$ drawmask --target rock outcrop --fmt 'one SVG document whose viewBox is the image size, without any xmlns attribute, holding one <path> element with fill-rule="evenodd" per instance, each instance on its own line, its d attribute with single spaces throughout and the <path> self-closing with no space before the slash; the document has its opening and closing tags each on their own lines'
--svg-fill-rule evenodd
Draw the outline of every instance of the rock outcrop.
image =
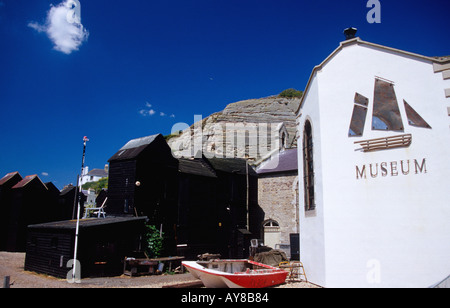
<svg viewBox="0 0 450 308">
<path fill-rule="evenodd" d="M 246 158 L 256 161 L 283 147 L 288 148 L 296 146 L 296 112 L 300 102 L 300 98 L 283 98 L 275 96 L 266 98 L 245 100 L 228 105 L 225 109 L 197 122 L 179 135 L 168 140 L 169 145 L 176 156 L 181 157 L 201 157 L 202 154 L 208 157 L 239 158 Z"/>
</svg>

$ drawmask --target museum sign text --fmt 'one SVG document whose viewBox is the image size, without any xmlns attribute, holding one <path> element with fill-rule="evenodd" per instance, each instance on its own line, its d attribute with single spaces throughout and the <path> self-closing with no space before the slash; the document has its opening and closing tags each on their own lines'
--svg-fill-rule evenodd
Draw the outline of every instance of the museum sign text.
<svg viewBox="0 0 450 308">
<path fill-rule="evenodd" d="M 356 166 L 356 180 L 362 179 L 382 177 L 393 176 L 405 176 L 413 174 L 418 174 L 427 173 L 426 159 L 424 157 L 422 160 L 412 159 L 405 160 L 386 162 L 366 164 L 361 166 Z"/>
</svg>

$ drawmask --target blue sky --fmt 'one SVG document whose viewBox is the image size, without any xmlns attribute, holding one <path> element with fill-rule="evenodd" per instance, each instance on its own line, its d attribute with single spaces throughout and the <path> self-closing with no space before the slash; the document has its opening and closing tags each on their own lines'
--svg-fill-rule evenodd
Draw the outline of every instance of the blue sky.
<svg viewBox="0 0 450 308">
<path fill-rule="evenodd" d="M 331 53 L 344 38 L 342 30 L 350 26 L 358 28 L 358 35 L 364 40 L 429 56 L 450 55 L 450 20 L 448 16 L 449 0 L 409 1 L 381 0 L 381 24 L 367 23 L 367 0 L 332 1 L 274 0 L 138 0 L 119 1 L 81 0 L 81 20 L 76 28 L 67 28 L 50 17 L 50 11 L 66 0 L 0 0 L 0 134 L 1 138 L 0 177 L 9 172 L 18 171 L 24 176 L 38 174 L 44 182 L 51 181 L 60 188 L 69 183 L 74 183 L 81 167 L 82 136 L 90 137 L 85 162 L 91 168 L 103 168 L 109 158 L 129 140 L 158 133 L 169 134 L 173 125 L 179 122 L 193 124 L 195 114 L 206 116 L 223 109 L 227 104 L 244 99 L 264 97 L 278 93 L 287 88 L 304 89 L 312 69 Z M 64 36 L 71 31 L 77 32 L 67 40 Z"/>
</svg>

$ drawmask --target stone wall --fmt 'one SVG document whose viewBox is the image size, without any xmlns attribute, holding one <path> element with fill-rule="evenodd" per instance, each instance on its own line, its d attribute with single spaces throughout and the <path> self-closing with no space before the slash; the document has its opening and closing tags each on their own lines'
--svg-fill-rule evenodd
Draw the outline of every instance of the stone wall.
<svg viewBox="0 0 450 308">
<path fill-rule="evenodd" d="M 259 205 L 265 213 L 264 221 L 274 220 L 279 224 L 281 233 L 280 242 L 284 244 L 289 244 L 290 240 L 289 235 L 292 233 L 299 233 L 298 220 L 298 208 L 299 204 L 298 199 L 298 175 L 296 171 L 291 172 L 261 175 L 258 181 L 258 195 Z M 261 225 L 261 238 L 264 238 L 264 227 Z"/>
</svg>

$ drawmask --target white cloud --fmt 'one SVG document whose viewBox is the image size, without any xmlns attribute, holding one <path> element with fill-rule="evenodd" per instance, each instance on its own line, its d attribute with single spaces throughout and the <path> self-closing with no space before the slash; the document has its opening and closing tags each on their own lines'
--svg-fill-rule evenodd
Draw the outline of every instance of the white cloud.
<svg viewBox="0 0 450 308">
<path fill-rule="evenodd" d="M 49 176 L 49 173 L 45 172 L 42 172 L 41 175 L 47 177 Z"/>
<path fill-rule="evenodd" d="M 28 28 L 29 27 L 39 32 L 45 32 L 47 28 L 46 27 L 46 26 L 41 25 L 35 22 L 31 22 L 28 24 Z"/>
<path fill-rule="evenodd" d="M 144 109 L 142 109 L 139 111 L 139 115 L 140 114 L 145 117 L 146 116 L 151 116 L 155 114 L 156 112 L 156 111 L 152 109 L 148 110 Z"/>
<path fill-rule="evenodd" d="M 35 22 L 30 22 L 27 26 L 39 32 L 45 32 L 54 45 L 54 49 L 64 53 L 69 54 L 79 49 L 80 46 L 88 39 L 89 33 L 81 23 L 80 12 L 80 4 L 78 0 L 65 0 L 57 6 L 52 5 L 47 14 L 46 24 L 42 25 Z"/>
<path fill-rule="evenodd" d="M 146 102 L 145 105 L 146 106 L 138 111 L 140 115 L 144 117 L 151 116 L 152 116 L 158 113 L 160 117 L 164 117 L 175 118 L 175 115 L 172 113 L 171 112 L 170 117 L 167 113 L 160 111 L 158 111 L 152 108 L 154 106 L 148 102 Z"/>
</svg>

